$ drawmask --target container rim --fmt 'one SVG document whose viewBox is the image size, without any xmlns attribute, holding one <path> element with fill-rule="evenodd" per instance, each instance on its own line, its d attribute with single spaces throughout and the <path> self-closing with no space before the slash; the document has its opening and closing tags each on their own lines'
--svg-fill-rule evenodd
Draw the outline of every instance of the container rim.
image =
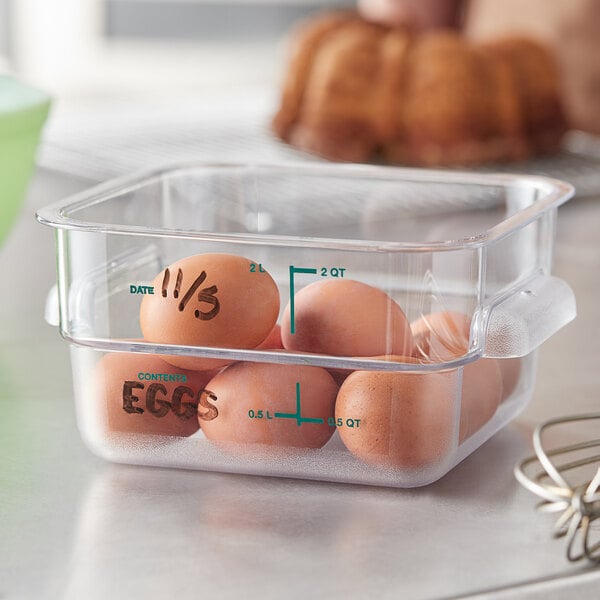
<svg viewBox="0 0 600 600">
<path fill-rule="evenodd" d="M 484 358 L 481 349 L 472 349 L 463 355 L 443 362 L 429 362 L 425 361 L 407 362 L 364 357 L 341 356 L 313 353 L 300 353 L 292 350 L 280 351 L 268 349 L 238 349 L 201 346 L 162 344 L 124 339 L 110 339 L 77 337 L 61 331 L 62 338 L 73 346 L 88 348 L 96 351 L 147 354 L 222 360 L 233 362 L 255 362 L 285 365 L 301 365 L 343 370 L 365 370 L 385 372 L 401 372 L 426 373 L 452 371 Z"/>
<path fill-rule="evenodd" d="M 477 248 L 499 240 L 534 221 L 545 211 L 558 207 L 574 196 L 575 188 L 567 182 L 543 176 L 499 173 L 480 173 L 371 165 L 280 162 L 276 163 L 192 162 L 169 164 L 112 179 L 37 210 L 36 217 L 41 224 L 56 228 L 101 233 L 157 237 L 171 237 L 258 245 L 283 246 L 292 243 L 297 246 L 340 249 L 354 251 L 403 252 L 421 252 Z M 283 174 L 355 177 L 367 177 L 378 180 L 421 183 L 454 184 L 506 187 L 537 190 L 541 195 L 535 202 L 504 219 L 489 229 L 470 237 L 422 243 L 306 237 L 260 233 L 221 233 L 92 222 L 84 221 L 67 216 L 67 212 L 93 206 L 146 183 L 183 172 L 200 169 L 258 171 L 273 170 Z"/>
</svg>

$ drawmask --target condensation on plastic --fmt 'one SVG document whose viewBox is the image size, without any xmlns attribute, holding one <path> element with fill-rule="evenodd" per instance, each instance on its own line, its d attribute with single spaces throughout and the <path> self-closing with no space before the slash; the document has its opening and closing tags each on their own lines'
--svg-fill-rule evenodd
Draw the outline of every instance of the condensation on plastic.
<svg viewBox="0 0 600 600">
<path fill-rule="evenodd" d="M 533 392 L 537 347 L 575 317 L 575 302 L 569 285 L 550 274 L 557 208 L 574 193 L 569 185 L 545 178 L 503 175 L 483 175 L 342 165 L 309 165 L 252 166 L 182 165 L 110 182 L 39 211 L 38 220 L 57 229 L 58 288 L 48 296 L 47 317 L 72 344 L 73 375 L 79 422 L 84 439 L 97 454 L 118 462 L 287 476 L 405 487 L 423 485 L 439 478 L 522 410 Z M 345 449 L 337 431 L 323 449 L 304 452 L 258 448 L 234 455 L 221 452 L 199 432 L 188 438 L 108 433 L 93 385 L 95 366 L 102 356 L 115 351 L 225 358 L 230 360 L 387 371 L 438 372 L 456 369 L 459 383 L 454 398 L 456 408 L 452 448 L 436 464 L 417 469 L 377 468 L 362 463 Z M 139 297 L 129 293 L 130 284 L 147 285 L 163 268 L 179 258 L 206 252 L 226 252 L 246 257 L 265 266 L 279 287 L 283 309 L 290 295 L 289 266 L 344 266 L 348 277 L 382 289 L 399 303 L 410 321 L 439 310 L 461 312 L 472 319 L 469 346 L 464 354 L 442 363 L 415 364 L 378 361 L 373 359 L 260 350 L 180 346 L 144 342 L 139 323 Z M 510 360 L 521 356 L 521 370 L 514 390 L 480 431 L 458 443 L 462 368 L 483 357 Z M 315 280 L 302 275 L 296 283 L 296 291 Z"/>
</svg>

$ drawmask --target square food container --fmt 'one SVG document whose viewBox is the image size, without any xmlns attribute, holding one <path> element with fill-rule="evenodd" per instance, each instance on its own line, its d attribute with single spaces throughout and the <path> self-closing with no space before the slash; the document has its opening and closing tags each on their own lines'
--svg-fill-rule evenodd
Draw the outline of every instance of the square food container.
<svg viewBox="0 0 600 600">
<path fill-rule="evenodd" d="M 568 284 L 550 274 L 557 208 L 574 194 L 571 185 L 541 177 L 477 174 L 350 165 L 227 165 L 185 164 L 119 179 L 38 211 L 38 220 L 56 229 L 58 283 L 47 304 L 59 314 L 50 316 L 71 346 L 75 404 L 82 438 L 95 454 L 116 462 L 401 487 L 423 486 L 440 478 L 519 413 L 533 394 L 537 347 L 576 316 L 575 298 Z"/>
</svg>

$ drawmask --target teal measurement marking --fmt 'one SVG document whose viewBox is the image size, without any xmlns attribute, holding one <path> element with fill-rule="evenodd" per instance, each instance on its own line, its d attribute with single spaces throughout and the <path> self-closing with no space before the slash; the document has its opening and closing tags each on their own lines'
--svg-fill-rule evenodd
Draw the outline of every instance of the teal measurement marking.
<svg viewBox="0 0 600 600">
<path fill-rule="evenodd" d="M 307 418 L 301 416 L 301 403 L 300 384 L 298 381 L 296 384 L 296 413 L 274 413 L 274 418 L 288 418 L 297 420 L 297 424 L 299 427 L 303 423 L 312 423 L 323 424 L 325 419 L 319 418 Z"/>
<path fill-rule="evenodd" d="M 295 294 L 294 275 L 297 273 L 313 274 L 317 274 L 317 269 L 305 268 L 298 268 L 290 265 L 289 269 L 290 291 L 290 333 L 295 335 Z"/>
</svg>

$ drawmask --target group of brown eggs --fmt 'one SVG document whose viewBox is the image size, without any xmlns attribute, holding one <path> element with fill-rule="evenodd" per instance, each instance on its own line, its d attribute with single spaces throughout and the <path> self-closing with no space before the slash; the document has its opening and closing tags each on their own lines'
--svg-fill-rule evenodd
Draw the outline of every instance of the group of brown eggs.
<svg viewBox="0 0 600 600">
<path fill-rule="evenodd" d="M 321 448 L 336 431 L 350 453 L 370 464 L 416 469 L 443 460 L 454 446 L 477 432 L 495 413 L 500 403 L 512 393 L 520 377 L 520 359 L 480 359 L 459 368 L 425 371 L 345 371 L 298 364 L 276 364 L 264 362 L 239 362 L 191 356 L 109 353 L 100 361 L 96 373 L 109 428 L 114 431 L 188 437 L 201 428 L 206 438 L 227 447 L 242 448 L 250 444 L 294 448 Z M 140 309 L 140 324 L 145 341 L 161 344 L 253 349 L 358 357 L 415 364 L 446 362 L 467 354 L 470 334 L 470 318 L 460 313 L 440 312 L 425 315 L 411 324 L 398 304 L 384 291 L 353 279 L 325 279 L 309 284 L 296 293 L 277 324 L 280 307 L 279 289 L 268 272 L 245 257 L 227 254 L 200 254 L 177 261 L 160 273 L 152 283 L 154 293 L 144 296 Z"/>
</svg>

